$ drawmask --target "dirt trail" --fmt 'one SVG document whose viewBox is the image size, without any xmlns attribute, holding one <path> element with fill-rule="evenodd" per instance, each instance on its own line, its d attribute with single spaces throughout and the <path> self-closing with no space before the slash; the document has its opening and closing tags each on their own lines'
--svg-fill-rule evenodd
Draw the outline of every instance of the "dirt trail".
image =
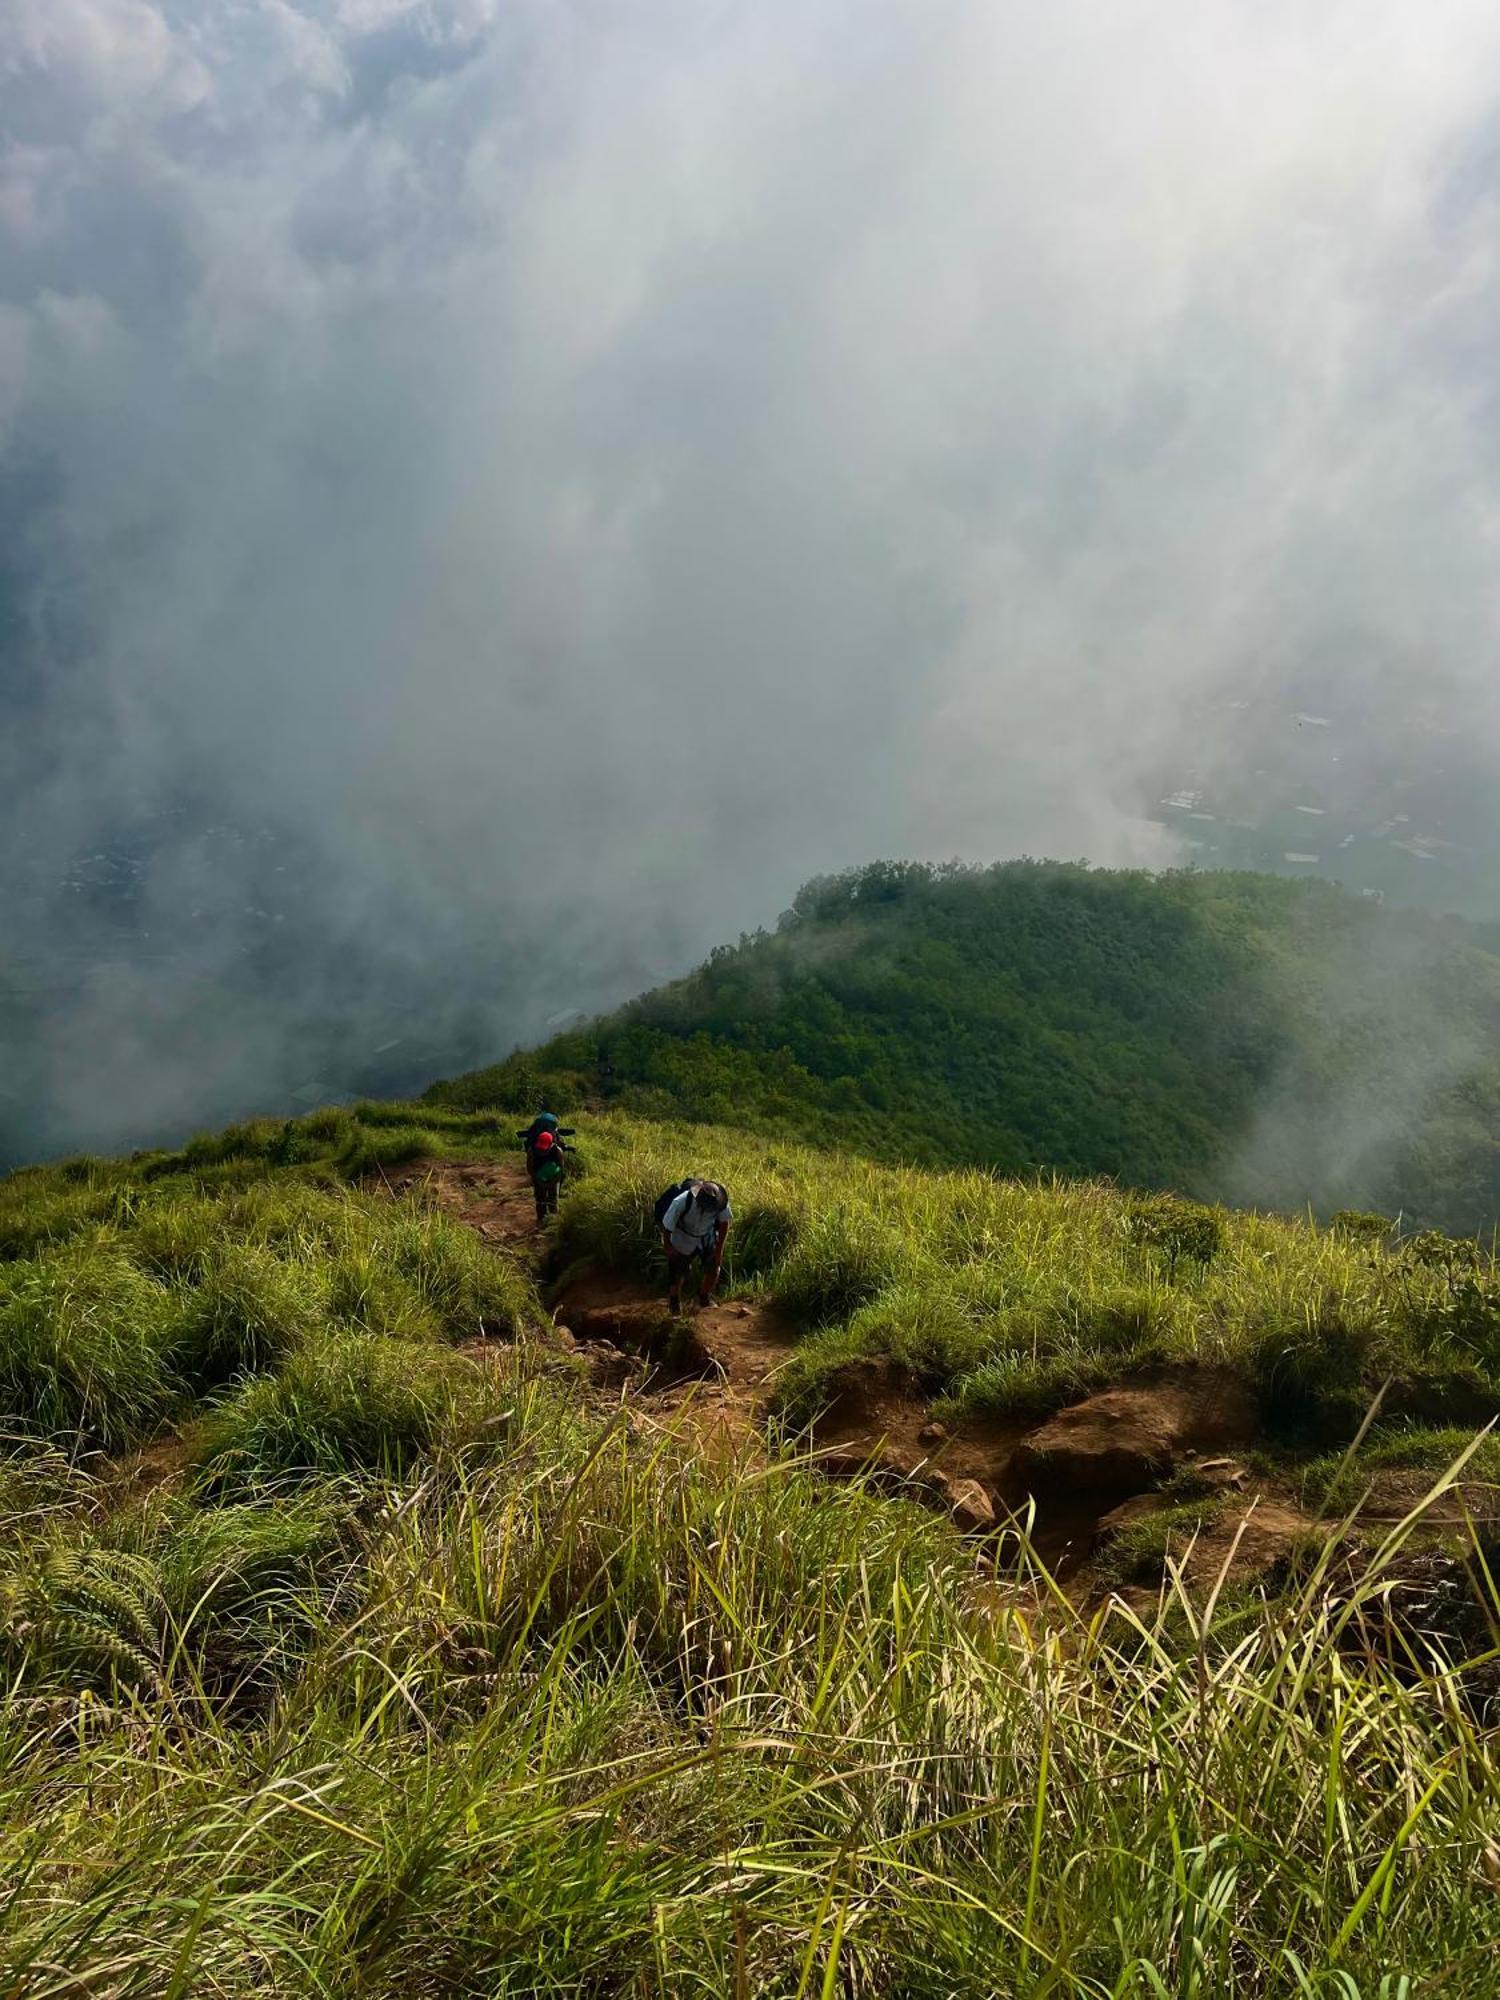
<svg viewBox="0 0 1500 2000">
<path fill-rule="evenodd" d="M 876 1485 L 942 1508 L 964 1530 L 1003 1538 L 1029 1520 L 1029 1539 L 1055 1576 L 1086 1589 L 1085 1570 L 1100 1541 L 1147 1516 L 1159 1504 L 1155 1492 L 1172 1473 L 1198 1464 L 1229 1500 L 1219 1529 L 1204 1541 L 1201 1562 L 1223 1552 L 1246 1514 L 1237 1563 L 1266 1567 L 1309 1523 L 1298 1510 L 1251 1478 L 1234 1454 L 1253 1440 L 1253 1415 L 1240 1384 L 1211 1370 L 1162 1371 L 1159 1378 L 1094 1395 L 1042 1422 L 1020 1418 L 945 1426 L 935 1421 L 916 1381 L 890 1363 L 871 1358 L 845 1368 L 814 1434 L 819 1464 L 832 1477 L 866 1473 Z M 739 1450 L 764 1439 L 779 1372 L 795 1350 L 796 1330 L 762 1304 L 723 1299 L 669 1318 L 661 1293 L 626 1275 L 597 1272 L 571 1282 L 555 1296 L 552 1316 L 561 1338 L 582 1356 L 595 1383 L 696 1431 L 706 1444 Z M 377 1185 L 439 1205 L 493 1244 L 542 1267 L 546 1239 L 538 1232 L 532 1198 L 520 1164 L 422 1160 L 382 1175 Z"/>
<path fill-rule="evenodd" d="M 737 1439 L 762 1435 L 777 1372 L 793 1351 L 796 1333 L 769 1309 L 749 1302 L 716 1300 L 707 1307 L 686 1306 L 676 1321 L 668 1315 L 663 1294 L 626 1275 L 599 1273 L 574 1282 L 556 1296 L 551 1316 L 561 1335 L 581 1350 L 597 1383 L 612 1388 L 629 1386 L 648 1392 L 655 1407 L 683 1415 L 695 1427 Z M 539 1270 L 547 1242 L 537 1228 L 533 1198 L 520 1165 L 423 1160 L 384 1174 L 380 1180 L 394 1194 L 410 1193 L 441 1206 L 488 1241 L 521 1255 Z"/>
</svg>

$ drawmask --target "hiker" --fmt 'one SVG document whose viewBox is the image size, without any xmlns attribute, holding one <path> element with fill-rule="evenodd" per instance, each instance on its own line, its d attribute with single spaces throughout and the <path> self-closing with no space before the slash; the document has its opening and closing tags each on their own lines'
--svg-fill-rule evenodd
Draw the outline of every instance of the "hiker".
<svg viewBox="0 0 1500 2000">
<path fill-rule="evenodd" d="M 707 1305 L 720 1276 L 724 1244 L 733 1215 L 724 1185 L 713 1181 L 688 1180 L 669 1190 L 658 1200 L 656 1215 L 668 1268 L 668 1305 L 673 1314 L 679 1313 L 682 1279 L 696 1260 L 703 1265 L 697 1304 Z"/>
<path fill-rule="evenodd" d="M 561 1128 L 557 1116 L 544 1108 L 517 1137 L 525 1148 L 527 1176 L 533 1191 L 538 1226 L 557 1211 L 559 1194 L 566 1166 L 567 1147 L 563 1141 L 573 1135 L 571 1128 Z"/>
</svg>

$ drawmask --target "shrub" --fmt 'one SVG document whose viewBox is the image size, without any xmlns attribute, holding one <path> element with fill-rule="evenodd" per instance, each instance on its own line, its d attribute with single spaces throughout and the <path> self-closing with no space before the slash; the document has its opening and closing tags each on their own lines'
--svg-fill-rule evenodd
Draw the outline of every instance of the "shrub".
<svg viewBox="0 0 1500 2000">
<path fill-rule="evenodd" d="M 1351 1241 L 1377 1245 L 1392 1238 L 1398 1226 L 1391 1218 L 1376 1212 L 1341 1209 L 1331 1216 L 1329 1226 L 1334 1233 Z"/>
<path fill-rule="evenodd" d="M 1217 1255 L 1223 1246 L 1226 1231 L 1222 1212 L 1169 1194 L 1134 1199 L 1125 1206 L 1123 1223 L 1128 1239 L 1139 1248 L 1158 1252 L 1166 1263 L 1169 1275 L 1174 1279 L 1180 1262 L 1189 1262 L 1205 1268 Z"/>
</svg>

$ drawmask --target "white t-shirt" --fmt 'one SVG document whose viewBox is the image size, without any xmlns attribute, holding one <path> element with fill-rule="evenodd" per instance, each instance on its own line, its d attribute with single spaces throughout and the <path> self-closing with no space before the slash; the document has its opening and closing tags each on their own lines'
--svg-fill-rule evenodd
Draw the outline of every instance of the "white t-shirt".
<svg viewBox="0 0 1500 2000">
<path fill-rule="evenodd" d="M 721 1222 L 726 1225 L 732 1220 L 732 1211 L 727 1199 L 721 1209 L 703 1209 L 696 1204 L 696 1191 L 690 1188 L 674 1199 L 663 1215 L 662 1225 L 675 1249 L 685 1255 L 691 1255 L 710 1245 Z"/>
</svg>

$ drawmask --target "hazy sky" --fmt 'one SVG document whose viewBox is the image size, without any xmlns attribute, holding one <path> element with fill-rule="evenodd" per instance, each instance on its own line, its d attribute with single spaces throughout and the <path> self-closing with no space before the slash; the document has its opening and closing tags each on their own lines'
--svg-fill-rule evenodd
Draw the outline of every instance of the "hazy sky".
<svg viewBox="0 0 1500 2000">
<path fill-rule="evenodd" d="M 331 919 L 379 956 L 426 955 L 454 979 L 473 941 L 540 953 L 537 992 L 496 1013 L 500 1044 L 575 993 L 600 998 L 615 967 L 674 963 L 774 912 L 804 876 L 881 854 L 1171 859 L 1141 814 L 1159 759 L 1211 753 L 1193 697 L 1320 672 L 1380 708 L 1391 685 L 1423 685 L 1462 711 L 1481 770 L 1497 748 L 1500 10 L 1479 0 L 879 0 L 681 0 L 8 0 L 0 14 L 0 835 L 50 864 L 189 790 L 233 820 L 292 829 Z M 138 1079 L 169 1054 L 233 938 L 241 885 L 227 873 L 188 885 L 170 847 L 153 863 L 161 922 L 190 898 L 218 906 L 191 989 L 132 999 L 128 1061 Z M 107 1075 L 123 1061 L 119 1004 L 104 982 L 21 1089 L 42 1096 L 75 1086 L 85 1044 Z"/>
</svg>

